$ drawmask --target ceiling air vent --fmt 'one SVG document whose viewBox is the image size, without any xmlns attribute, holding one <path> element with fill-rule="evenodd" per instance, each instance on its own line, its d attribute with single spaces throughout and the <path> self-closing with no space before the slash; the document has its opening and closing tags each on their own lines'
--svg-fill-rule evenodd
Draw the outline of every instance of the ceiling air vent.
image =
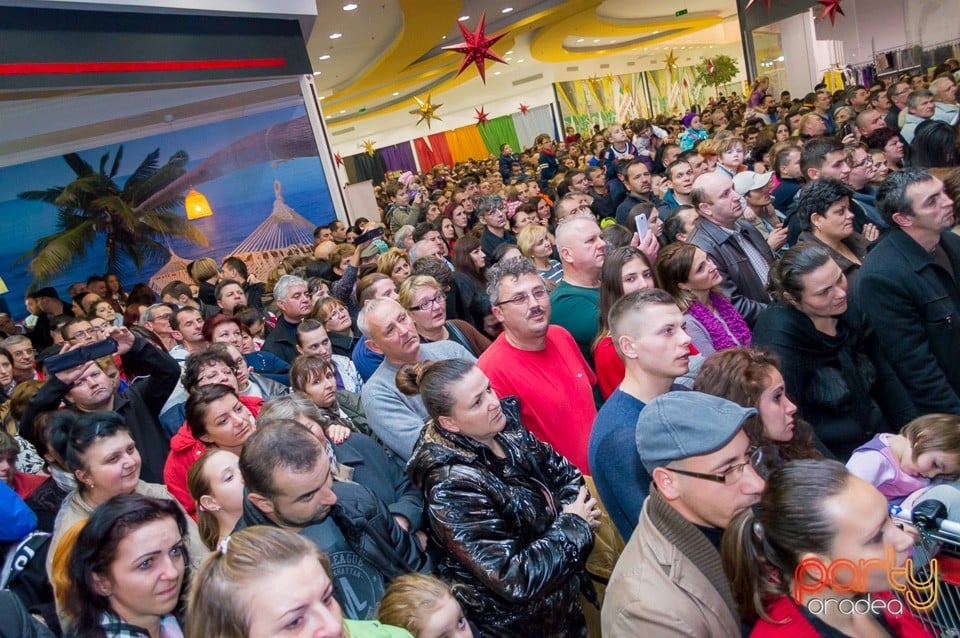
<svg viewBox="0 0 960 638">
<path fill-rule="evenodd" d="M 355 131 L 355 126 L 351 126 L 347 128 L 335 131 L 331 131 L 330 134 L 332 136 L 337 136 L 341 135 Z"/>
<path fill-rule="evenodd" d="M 610 64 L 600 64 L 600 68 L 603 69 L 605 69 L 610 68 Z"/>
<path fill-rule="evenodd" d="M 575 72 L 579 70 L 579 67 L 577 66 L 570 66 L 566 67 L 566 69 L 567 72 Z"/>
<path fill-rule="evenodd" d="M 527 83 L 542 79 L 544 77 L 542 73 L 538 73 L 538 74 L 526 77 L 512 82 L 512 86 L 518 86 Z"/>
</svg>

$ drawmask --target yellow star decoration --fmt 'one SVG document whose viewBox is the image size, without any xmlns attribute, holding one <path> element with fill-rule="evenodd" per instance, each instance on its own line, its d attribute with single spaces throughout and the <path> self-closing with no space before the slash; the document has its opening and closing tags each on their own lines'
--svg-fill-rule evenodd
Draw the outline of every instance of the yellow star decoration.
<svg viewBox="0 0 960 638">
<path fill-rule="evenodd" d="M 674 51 L 672 49 L 666 58 L 666 63 L 665 70 L 669 73 L 676 71 L 678 67 L 677 64 L 678 58 L 674 55 Z"/>
<path fill-rule="evenodd" d="M 429 93 L 426 102 L 421 101 L 418 97 L 414 97 L 418 105 L 418 110 L 416 111 L 420 116 L 417 122 L 418 126 L 422 121 L 426 120 L 428 125 L 428 129 L 430 129 L 431 119 L 436 119 L 442 121 L 442 118 L 435 115 L 435 111 L 443 104 L 431 104 L 431 97 Z"/>
<path fill-rule="evenodd" d="M 376 143 L 372 140 L 365 140 L 362 142 L 362 146 L 367 154 L 372 157 L 375 153 L 374 145 Z"/>
</svg>

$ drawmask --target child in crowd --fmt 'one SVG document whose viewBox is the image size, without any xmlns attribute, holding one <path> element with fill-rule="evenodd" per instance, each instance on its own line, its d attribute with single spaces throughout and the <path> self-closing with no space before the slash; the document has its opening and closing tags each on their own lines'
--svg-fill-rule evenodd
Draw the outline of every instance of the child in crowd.
<svg viewBox="0 0 960 638">
<path fill-rule="evenodd" d="M 628 139 L 627 134 L 622 125 L 615 124 L 608 127 L 605 133 L 605 138 L 609 144 L 603 152 L 602 159 L 605 170 L 608 191 L 614 201 L 622 200 L 626 191 L 625 187 L 617 174 L 617 164 L 622 160 L 631 160 L 637 158 L 644 160 L 649 170 L 653 165 L 649 157 L 641 157 L 636 147 Z"/>
<path fill-rule="evenodd" d="M 473 632 L 449 585 L 437 578 L 426 574 L 413 573 L 396 578 L 388 586 L 379 606 L 377 616 L 382 623 L 406 629 L 416 638 L 472 638 Z"/>
<path fill-rule="evenodd" d="M 933 479 L 943 476 L 956 476 L 960 471 L 960 416 L 945 414 L 929 414 L 918 418 L 905 425 L 899 434 L 881 433 L 855 450 L 846 465 L 851 473 L 871 483 L 892 502 L 898 503 L 915 491 L 927 487 Z"/>
</svg>

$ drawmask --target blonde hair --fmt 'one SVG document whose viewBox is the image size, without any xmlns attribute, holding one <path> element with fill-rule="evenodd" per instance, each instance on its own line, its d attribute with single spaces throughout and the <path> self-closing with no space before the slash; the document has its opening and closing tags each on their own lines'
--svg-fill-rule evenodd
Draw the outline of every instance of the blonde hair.
<svg viewBox="0 0 960 638">
<path fill-rule="evenodd" d="M 217 541 L 220 535 L 218 522 L 212 514 L 200 505 L 200 498 L 211 493 L 211 482 L 204 472 L 207 462 L 212 456 L 225 450 L 217 448 L 210 448 L 190 466 L 187 475 L 187 487 L 196 508 L 196 519 L 200 537 L 205 546 L 211 550 L 215 549 Z"/>
<path fill-rule="evenodd" d="M 254 526 L 235 533 L 224 542 L 221 549 L 210 554 L 203 562 L 190 587 L 187 618 L 184 634 L 188 636 L 215 636 L 219 638 L 247 638 L 250 614 L 248 607 L 249 599 L 256 595 L 256 584 L 263 578 L 274 574 L 280 569 L 298 564 L 304 557 L 314 557 L 319 561 L 332 582 L 332 574 L 328 560 L 313 542 L 291 531 L 267 526 Z"/>
<path fill-rule="evenodd" d="M 413 296 L 417 290 L 423 287 L 431 287 L 437 290 L 438 292 L 442 290 L 440 285 L 433 277 L 426 275 L 415 275 L 417 276 L 408 277 L 401 285 L 398 292 L 398 300 L 403 307 L 410 311 Z"/>
<path fill-rule="evenodd" d="M 960 416 L 949 414 L 927 414 L 911 421 L 901 429 L 900 434 L 909 440 L 912 451 L 912 459 L 915 463 L 920 455 L 926 452 L 939 451 L 949 454 L 960 455 Z"/>
<path fill-rule="evenodd" d="M 400 627 L 407 630 L 416 637 L 423 631 L 431 615 L 441 604 L 445 596 L 455 599 L 451 587 L 441 580 L 433 576 L 419 573 L 412 573 L 395 578 L 387 588 L 378 608 L 377 618 L 382 624 Z"/>
<path fill-rule="evenodd" d="M 545 236 L 549 234 L 546 228 L 538 224 L 531 224 L 522 228 L 517 237 L 517 244 L 519 249 L 523 256 L 529 259 L 533 259 L 533 247 Z"/>
<path fill-rule="evenodd" d="M 68 599 L 74 587 L 69 572 L 70 559 L 72 552 L 80 533 L 85 526 L 89 519 L 85 518 L 76 522 L 63 533 L 54 549 L 51 564 L 51 583 L 54 593 L 56 608 L 66 613 L 68 606 Z"/>
<path fill-rule="evenodd" d="M 386 275 L 392 278 L 393 271 L 401 261 L 409 261 L 408 255 L 406 251 L 397 247 L 393 247 L 377 257 L 377 267 L 376 272 Z"/>
<path fill-rule="evenodd" d="M 206 257 L 195 260 L 188 267 L 188 274 L 195 283 L 199 284 L 219 275 L 219 270 L 216 262 L 212 258 Z"/>
</svg>

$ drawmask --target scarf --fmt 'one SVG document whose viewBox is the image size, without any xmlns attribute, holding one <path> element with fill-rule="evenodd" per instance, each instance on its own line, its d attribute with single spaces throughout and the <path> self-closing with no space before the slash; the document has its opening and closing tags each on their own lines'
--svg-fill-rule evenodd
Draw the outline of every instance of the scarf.
<svg viewBox="0 0 960 638">
<path fill-rule="evenodd" d="M 687 310 L 690 315 L 700 322 L 708 332 L 715 350 L 719 351 L 740 346 L 749 347 L 751 339 L 751 332 L 740 314 L 725 297 L 712 292 L 708 294 L 710 301 L 716 309 L 719 318 L 699 301 L 694 301 Z"/>
</svg>

